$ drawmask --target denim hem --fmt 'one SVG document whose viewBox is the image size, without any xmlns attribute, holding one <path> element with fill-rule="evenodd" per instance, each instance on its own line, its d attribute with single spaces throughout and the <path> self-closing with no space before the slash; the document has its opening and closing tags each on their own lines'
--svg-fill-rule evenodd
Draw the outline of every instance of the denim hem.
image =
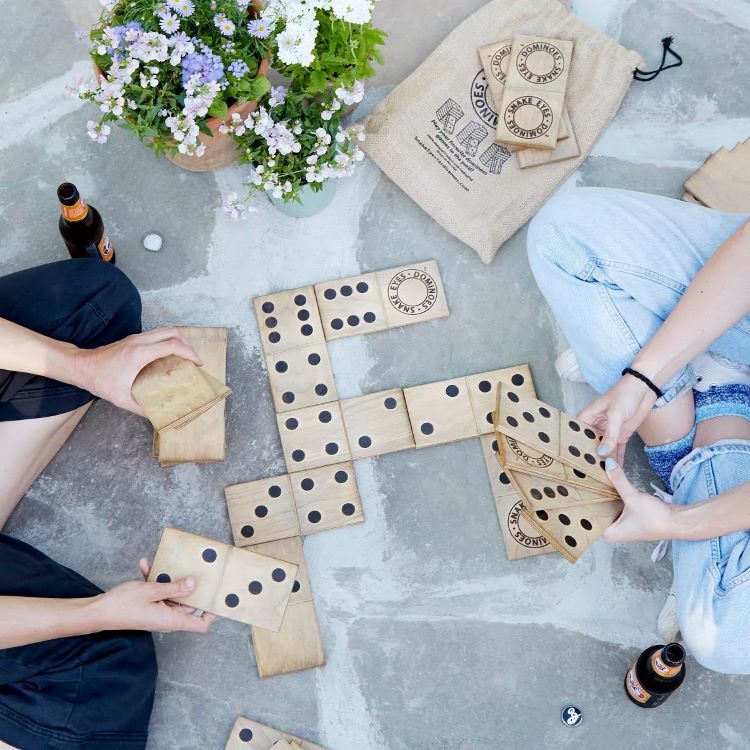
<svg viewBox="0 0 750 750">
<path fill-rule="evenodd" d="M 745 453 L 750 455 L 750 440 L 728 438 L 693 450 L 675 465 L 670 478 L 670 483 L 675 493 L 688 473 L 715 456 L 730 453 Z"/>
<path fill-rule="evenodd" d="M 693 370 L 692 365 L 688 364 L 682 372 L 671 380 L 662 390 L 662 396 L 658 398 L 654 404 L 653 408 L 662 408 L 686 393 L 692 390 L 693 386 L 697 383 L 697 378 Z"/>
</svg>

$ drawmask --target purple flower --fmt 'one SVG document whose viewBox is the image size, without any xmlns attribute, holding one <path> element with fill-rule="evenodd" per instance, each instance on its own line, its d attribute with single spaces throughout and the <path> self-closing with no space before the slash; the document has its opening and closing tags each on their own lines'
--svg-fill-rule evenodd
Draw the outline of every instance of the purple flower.
<svg viewBox="0 0 750 750">
<path fill-rule="evenodd" d="M 195 52 L 185 55 L 181 60 L 183 85 L 187 85 L 188 81 L 192 75 L 200 74 L 200 84 L 219 81 L 224 77 L 224 68 L 223 63 L 220 57 L 212 53 L 205 45 L 202 52 Z"/>
<path fill-rule="evenodd" d="M 235 77 L 240 78 L 244 76 L 249 70 L 249 66 L 243 61 L 238 59 L 233 61 L 228 67 L 229 72 L 231 72 Z"/>
<path fill-rule="evenodd" d="M 249 33 L 256 38 L 263 39 L 267 38 L 271 32 L 271 27 L 269 23 L 261 19 L 248 21 L 247 28 Z"/>
</svg>

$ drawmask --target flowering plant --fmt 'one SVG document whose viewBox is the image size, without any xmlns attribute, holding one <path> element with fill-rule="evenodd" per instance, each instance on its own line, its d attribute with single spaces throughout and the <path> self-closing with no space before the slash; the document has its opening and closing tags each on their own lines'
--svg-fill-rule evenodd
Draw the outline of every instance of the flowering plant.
<svg viewBox="0 0 750 750">
<path fill-rule="evenodd" d="M 106 13 L 89 33 L 90 54 L 102 73 L 99 81 L 91 85 L 76 80 L 71 88 L 73 93 L 98 105 L 101 113 L 99 121 L 88 121 L 88 134 L 96 142 L 105 142 L 111 130 L 109 123 L 116 121 L 150 143 L 157 153 L 163 150 L 201 157 L 205 147 L 199 140 L 199 134 L 212 135 L 206 123 L 208 117 L 227 118 L 230 105 L 257 99 L 267 93 L 270 86 L 265 76 L 259 74 L 260 61 L 269 54 L 265 24 L 254 16 L 248 0 L 125 0 Z"/>
</svg>

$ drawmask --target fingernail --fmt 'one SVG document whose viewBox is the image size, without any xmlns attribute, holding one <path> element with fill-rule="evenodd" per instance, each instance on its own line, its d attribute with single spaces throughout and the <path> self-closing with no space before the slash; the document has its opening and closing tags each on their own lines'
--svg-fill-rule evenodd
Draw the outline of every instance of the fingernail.
<svg viewBox="0 0 750 750">
<path fill-rule="evenodd" d="M 618 465 L 616 461 L 612 458 L 607 458 L 605 462 L 605 469 L 608 471 L 612 471 L 617 468 Z"/>
<path fill-rule="evenodd" d="M 191 590 L 193 589 L 195 585 L 195 581 L 192 577 L 188 577 L 185 581 L 185 584 L 188 589 Z"/>
<path fill-rule="evenodd" d="M 609 452 L 609 448 L 604 444 L 600 444 L 597 449 L 597 455 L 602 456 L 600 457 L 606 456 Z"/>
</svg>

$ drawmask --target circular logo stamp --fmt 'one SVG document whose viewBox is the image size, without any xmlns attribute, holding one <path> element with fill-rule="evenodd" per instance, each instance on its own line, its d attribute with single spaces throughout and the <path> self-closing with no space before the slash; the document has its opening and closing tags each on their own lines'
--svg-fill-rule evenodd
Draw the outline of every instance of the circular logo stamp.
<svg viewBox="0 0 750 750">
<path fill-rule="evenodd" d="M 553 121 L 553 114 L 549 105 L 544 99 L 534 96 L 521 96 L 511 101 L 504 112 L 504 122 L 509 131 L 520 138 L 527 139 L 537 138 L 544 135 L 549 131 Z"/>
<path fill-rule="evenodd" d="M 493 55 L 490 60 L 490 66 L 492 74 L 496 80 L 505 85 L 507 75 L 508 61 L 512 48 L 511 43 L 498 49 Z"/>
<path fill-rule="evenodd" d="M 542 548 L 549 545 L 547 539 L 528 523 L 524 517 L 520 514 L 522 503 L 519 499 L 511 508 L 508 514 L 507 521 L 507 527 L 511 535 L 518 543 L 527 548 Z"/>
<path fill-rule="evenodd" d="M 485 124 L 494 129 L 497 127 L 498 119 L 498 115 L 495 109 L 489 94 L 487 81 L 483 70 L 480 70 L 474 78 L 471 87 L 471 97 L 472 105 L 476 113 Z"/>
<path fill-rule="evenodd" d="M 564 70 L 565 60 L 563 55 L 559 49 L 551 43 L 538 41 L 525 45 L 520 51 L 516 60 L 516 66 L 518 71 L 525 80 L 535 84 L 543 84 L 548 83 L 558 78 Z"/>
<path fill-rule="evenodd" d="M 571 705 L 562 709 L 561 716 L 562 721 L 566 726 L 573 727 L 580 725 L 583 720 L 583 713 L 576 707 Z"/>
<path fill-rule="evenodd" d="M 540 468 L 545 468 L 551 466 L 554 459 L 550 456 L 543 453 L 532 448 L 528 448 L 528 450 L 524 450 L 515 439 L 506 437 L 507 444 L 518 458 L 528 465 Z"/>
<path fill-rule="evenodd" d="M 406 269 L 393 276 L 388 285 L 388 296 L 390 304 L 399 312 L 409 315 L 420 315 L 432 308 L 438 297 L 438 288 L 434 278 L 427 272 L 417 269 Z"/>
</svg>

